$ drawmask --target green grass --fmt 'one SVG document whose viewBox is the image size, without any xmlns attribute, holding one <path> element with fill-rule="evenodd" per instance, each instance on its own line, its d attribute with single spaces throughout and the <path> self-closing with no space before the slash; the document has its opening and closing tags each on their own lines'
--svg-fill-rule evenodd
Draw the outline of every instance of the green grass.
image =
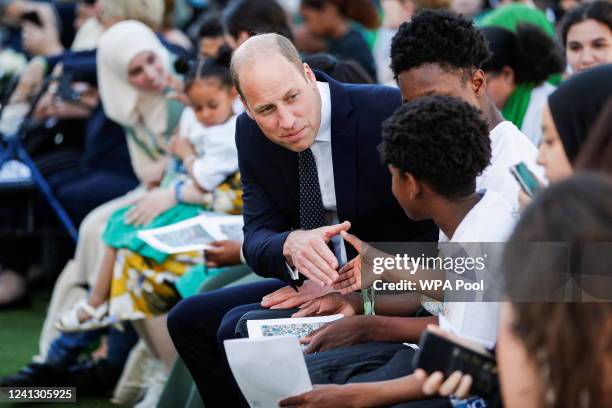
<svg viewBox="0 0 612 408">
<path fill-rule="evenodd" d="M 38 351 L 38 343 L 40 331 L 43 323 L 49 298 L 49 293 L 41 291 L 36 291 L 31 307 L 18 310 L 0 311 L 0 377 L 14 373 L 29 362 Z M 105 399 L 95 398 L 79 398 L 77 389 L 77 403 L 50 403 L 14 404 L 0 403 L 2 407 L 9 407 L 22 408 L 30 406 L 55 408 L 64 407 L 90 407 L 94 408 L 119 407 Z"/>
</svg>

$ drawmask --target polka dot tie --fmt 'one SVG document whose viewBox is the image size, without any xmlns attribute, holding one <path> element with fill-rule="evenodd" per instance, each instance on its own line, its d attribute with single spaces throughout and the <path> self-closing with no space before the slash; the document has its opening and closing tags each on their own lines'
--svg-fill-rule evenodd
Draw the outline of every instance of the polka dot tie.
<svg viewBox="0 0 612 408">
<path fill-rule="evenodd" d="M 307 230 L 318 228 L 326 225 L 325 218 L 325 211 L 322 203 L 322 199 L 316 163 L 312 150 L 308 149 L 298 154 L 299 160 L 299 203 L 300 229 Z"/>
</svg>

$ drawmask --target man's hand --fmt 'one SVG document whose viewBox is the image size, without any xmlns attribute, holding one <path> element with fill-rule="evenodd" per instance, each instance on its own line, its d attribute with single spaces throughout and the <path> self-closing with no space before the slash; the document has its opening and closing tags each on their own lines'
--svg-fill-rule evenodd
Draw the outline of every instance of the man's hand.
<svg viewBox="0 0 612 408">
<path fill-rule="evenodd" d="M 174 192 L 170 189 L 165 189 L 157 188 L 150 191 L 143 197 L 137 201 L 133 208 L 132 208 L 126 213 L 125 220 L 126 223 L 131 224 L 137 227 L 146 225 L 159 215 L 177 204 L 174 196 Z"/>
<path fill-rule="evenodd" d="M 333 287 L 327 286 L 321 287 L 321 286 L 307 279 L 298 289 L 298 293 L 290 286 L 284 287 L 274 292 L 263 297 L 260 305 L 265 308 L 276 309 L 286 309 L 298 307 L 302 307 L 305 303 L 324 295 L 333 291 Z"/>
<path fill-rule="evenodd" d="M 345 346 L 368 342 L 367 327 L 368 316 L 349 316 L 329 323 L 312 332 L 307 336 L 300 340 L 300 343 L 309 345 L 304 352 L 306 354 L 330 350 Z"/>
<path fill-rule="evenodd" d="M 212 247 L 205 251 L 205 255 L 206 265 L 209 267 L 218 267 L 236 265 L 241 264 L 240 253 L 242 242 L 231 240 L 224 240 L 222 241 L 216 241 L 209 244 Z"/>
<path fill-rule="evenodd" d="M 315 385 L 313 390 L 302 394 L 284 399 L 279 402 L 279 407 L 314 408 L 354 408 L 366 406 L 363 403 L 364 396 L 359 390 L 358 384 L 348 384 L 344 385 Z"/>
<path fill-rule="evenodd" d="M 299 311 L 293 314 L 292 317 L 326 316 L 336 314 L 342 314 L 346 317 L 364 313 L 360 294 L 353 293 L 346 295 L 342 295 L 336 292 L 333 292 L 307 302 L 301 306 Z"/>
<path fill-rule="evenodd" d="M 300 230 L 291 232 L 286 239 L 283 249 L 283 254 L 290 265 L 292 264 L 301 273 L 314 282 L 322 286 L 326 285 L 332 285 L 338 277 L 337 269 L 338 267 L 338 262 L 335 256 L 326 244 L 342 231 L 347 231 L 350 227 L 350 222 L 346 221 L 336 225 L 323 227 L 307 231 Z"/>
</svg>

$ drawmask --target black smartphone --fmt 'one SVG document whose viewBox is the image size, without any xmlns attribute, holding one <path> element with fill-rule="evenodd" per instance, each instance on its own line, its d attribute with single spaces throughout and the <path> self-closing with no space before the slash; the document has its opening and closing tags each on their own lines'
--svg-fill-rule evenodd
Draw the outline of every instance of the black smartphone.
<svg viewBox="0 0 612 408">
<path fill-rule="evenodd" d="M 536 192 L 540 189 L 540 185 L 537 179 L 533 174 L 527 167 L 524 162 L 520 162 L 510 168 L 510 171 L 517 181 L 521 187 L 521 188 L 529 197 L 533 198 Z"/>
<path fill-rule="evenodd" d="M 27 21 L 36 25 L 41 28 L 43 25 L 39 15 L 37 11 L 32 11 L 30 12 L 24 13 L 21 17 L 22 21 Z"/>
<path fill-rule="evenodd" d="M 421 337 L 418 350 L 414 357 L 413 364 L 415 368 L 421 368 L 430 374 L 437 371 L 442 372 L 446 378 L 456 371 L 471 375 L 473 381 L 470 391 L 470 395 L 475 395 L 485 398 L 494 398 L 499 395 L 499 382 L 496 361 L 492 353 L 473 349 L 457 343 L 451 340 L 426 330 Z"/>
</svg>

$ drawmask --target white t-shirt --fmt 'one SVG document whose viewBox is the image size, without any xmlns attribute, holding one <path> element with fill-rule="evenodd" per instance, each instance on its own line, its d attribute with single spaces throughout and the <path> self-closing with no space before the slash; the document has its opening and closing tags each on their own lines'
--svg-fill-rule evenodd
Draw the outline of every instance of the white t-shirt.
<svg viewBox="0 0 612 408">
<path fill-rule="evenodd" d="M 187 106 L 182 113 L 179 124 L 179 133 L 182 137 L 186 137 L 192 143 L 198 157 L 193 164 L 193 175 L 197 184 L 207 191 L 212 191 L 230 175 L 238 171 L 237 149 L 235 143 L 236 114 L 222 124 L 208 127 L 202 125 L 197 119 L 194 110 Z"/>
<path fill-rule="evenodd" d="M 555 91 L 556 87 L 546 81 L 543 84 L 533 89 L 530 96 L 530 100 L 521 126 L 521 130 L 535 146 L 538 146 L 542 138 L 542 112 L 547 102 L 549 95 Z"/>
<path fill-rule="evenodd" d="M 544 169 L 536 163 L 538 153 L 537 149 L 521 131 L 511 121 L 503 121 L 490 131 L 491 146 L 492 154 L 490 164 L 476 180 L 476 190 L 494 190 L 501 194 L 512 206 L 518 214 L 519 208 L 518 198 L 520 186 L 510 172 L 510 167 L 522 161 L 542 180 L 544 179 Z"/>
<path fill-rule="evenodd" d="M 479 246 L 468 246 L 469 257 L 477 257 L 487 253 L 487 268 L 485 273 L 497 275 L 501 273 L 493 259 L 500 260 L 502 247 L 499 243 L 507 241 L 518 218 L 516 213 L 508 201 L 500 194 L 493 190 L 484 191 L 481 199 L 468 213 L 461 222 L 450 239 L 440 230 L 439 243 L 449 242 L 462 243 L 478 242 Z M 486 347 L 492 347 L 496 341 L 499 303 L 495 302 L 445 302 L 439 315 L 439 323 L 441 328 L 462 337 L 479 343 Z M 493 278 L 484 281 L 492 282 Z"/>
</svg>

